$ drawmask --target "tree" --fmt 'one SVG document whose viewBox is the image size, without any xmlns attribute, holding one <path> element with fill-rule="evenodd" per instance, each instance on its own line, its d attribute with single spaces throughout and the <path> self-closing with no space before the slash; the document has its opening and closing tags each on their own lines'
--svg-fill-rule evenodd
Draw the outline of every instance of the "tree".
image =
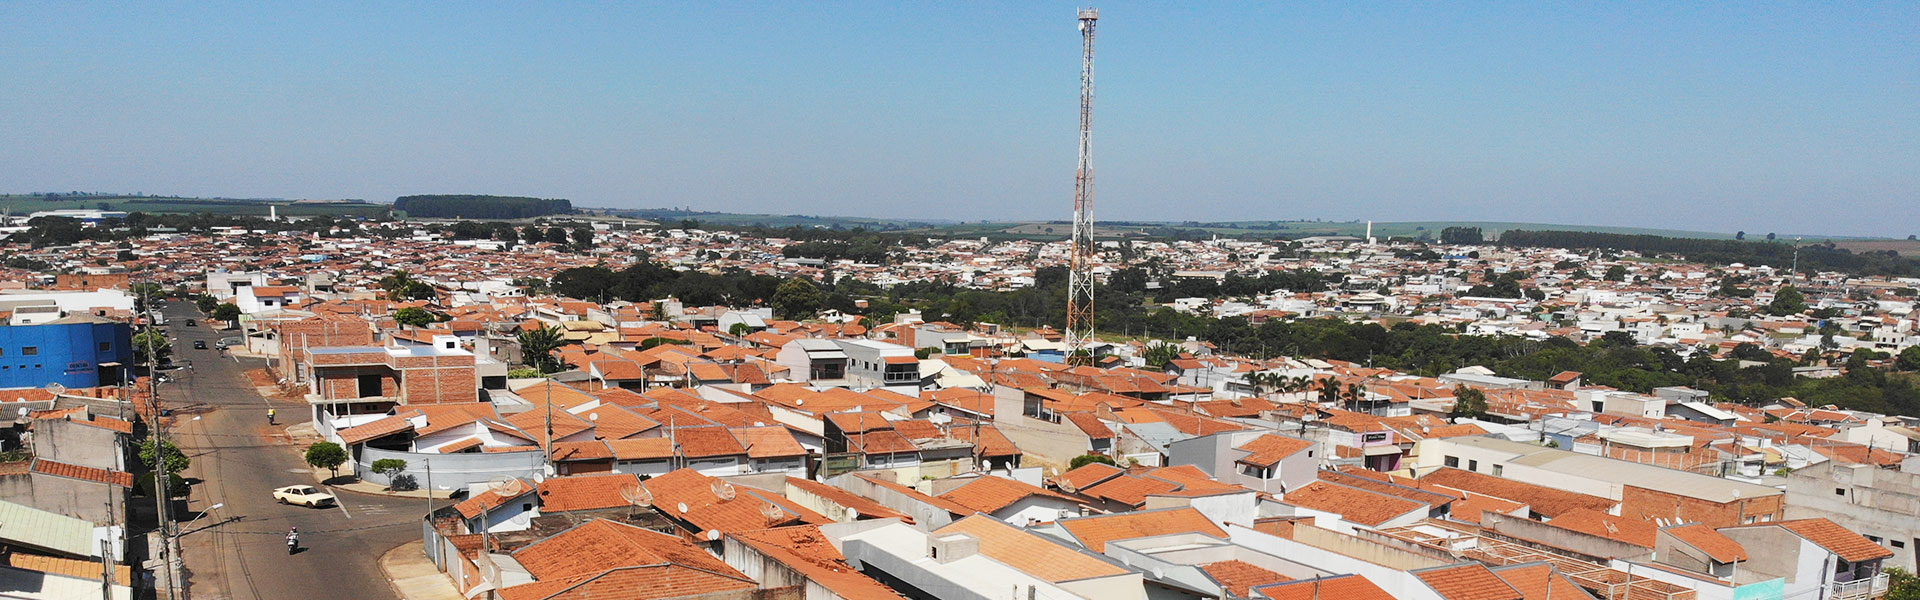
<svg viewBox="0 0 1920 600">
<path fill-rule="evenodd" d="M 406 270 L 397 270 L 381 280 L 381 287 L 386 291 L 388 300 L 399 301 L 417 299 L 432 299 L 436 297 L 435 289 L 430 285 L 413 278 Z"/>
<path fill-rule="evenodd" d="M 395 312 L 394 319 L 399 325 L 420 328 L 437 321 L 436 315 L 419 307 L 406 307 Z"/>
<path fill-rule="evenodd" d="M 232 322 L 237 322 L 242 314 L 236 304 L 222 303 L 214 307 L 209 316 L 218 320 Z"/>
<path fill-rule="evenodd" d="M 1742 231 L 1737 231 L 1735 239 L 1738 240 L 1744 240 L 1745 238 L 1746 232 Z"/>
<path fill-rule="evenodd" d="M 1920 577 L 1916 577 L 1912 572 L 1900 567 L 1892 567 L 1885 570 L 1888 577 L 1888 591 L 1885 600 L 1920 600 Z"/>
<path fill-rule="evenodd" d="M 192 460 L 170 441 L 164 441 L 159 444 L 162 449 L 161 454 L 164 458 L 164 466 L 166 471 L 171 474 L 177 474 L 182 472 L 190 466 Z M 142 463 L 149 469 L 158 469 L 162 466 L 156 459 L 154 440 L 150 438 L 141 442 L 138 449 L 138 456 Z"/>
<path fill-rule="evenodd" d="M 1452 245 L 1471 245 L 1483 243 L 1484 239 L 1481 229 L 1477 227 L 1447 227 L 1442 230 L 1440 238 L 1443 244 Z"/>
<path fill-rule="evenodd" d="M 399 490 L 402 486 L 398 480 L 398 476 L 408 468 L 408 461 L 393 458 L 376 460 L 368 467 L 371 471 L 385 477 L 391 482 L 389 488 Z"/>
<path fill-rule="evenodd" d="M 728 331 L 729 335 L 737 338 L 746 336 L 752 332 L 752 327 L 746 323 L 735 323 L 730 326 Z"/>
<path fill-rule="evenodd" d="M 555 293 L 566 297 L 580 299 L 598 299 L 606 296 L 613 291 L 618 281 L 615 272 L 604 266 L 595 265 L 588 267 L 576 267 L 559 271 L 552 277 L 549 285 Z"/>
<path fill-rule="evenodd" d="M 313 467 L 329 469 L 332 476 L 338 476 L 337 470 L 348 458 L 346 451 L 337 443 L 323 441 L 314 443 L 306 450 L 304 457 L 305 462 Z"/>
<path fill-rule="evenodd" d="M 1765 235 L 1767 241 L 1772 241 L 1776 240 L 1776 234 L 1771 232 Z"/>
<path fill-rule="evenodd" d="M 1788 285 L 1780 288 L 1775 294 L 1774 298 L 1766 307 L 1766 312 L 1771 315 L 1778 316 L 1786 316 L 1799 314 L 1808 309 L 1804 301 L 1804 297 L 1794 286 Z"/>
<path fill-rule="evenodd" d="M 785 318 L 799 320 L 814 317 L 825 298 L 813 281 L 800 277 L 793 277 L 780 284 L 773 295 L 772 300 L 773 308 Z"/>
<path fill-rule="evenodd" d="M 1155 368 L 1164 370 L 1172 361 L 1178 358 L 1182 351 L 1181 347 L 1172 344 L 1162 343 L 1154 343 L 1146 348 L 1143 353 L 1143 358 L 1147 364 Z"/>
<path fill-rule="evenodd" d="M 1454 418 L 1481 418 L 1488 412 L 1488 404 L 1484 392 L 1476 388 L 1459 385 L 1454 388 L 1455 403 L 1448 416 Z"/>
<path fill-rule="evenodd" d="M 583 250 L 592 247 L 594 240 L 593 232 L 590 228 L 582 227 L 573 230 L 571 234 L 572 242 L 575 248 Z"/>
<path fill-rule="evenodd" d="M 1897 368 L 1904 371 L 1920 371 L 1920 345 L 1911 346 L 1899 353 L 1896 362 Z"/>
<path fill-rule="evenodd" d="M 220 304 L 213 296 L 203 294 L 194 297 L 194 302 L 196 307 L 201 313 L 206 314 L 212 313 Z"/>
<path fill-rule="evenodd" d="M 1111 458 L 1105 455 L 1089 453 L 1085 455 L 1077 456 L 1070 460 L 1070 470 L 1079 468 L 1084 465 L 1096 463 L 1110 465 L 1116 465 L 1115 461 Z"/>
<path fill-rule="evenodd" d="M 171 352 L 171 345 L 165 334 L 158 329 L 148 328 L 133 336 L 131 340 L 135 360 L 140 363 L 165 363 Z"/>
<path fill-rule="evenodd" d="M 1617 282 L 1624 281 L 1627 274 L 1625 267 L 1621 265 L 1612 265 L 1606 271 L 1603 278 L 1607 281 L 1613 281 Z"/>
<path fill-rule="evenodd" d="M 562 370 L 561 361 L 552 353 L 566 343 L 561 331 L 555 327 L 542 325 L 535 329 L 522 331 L 516 337 L 521 348 L 522 362 L 527 365 L 533 367 L 543 374 L 556 372 Z"/>
</svg>

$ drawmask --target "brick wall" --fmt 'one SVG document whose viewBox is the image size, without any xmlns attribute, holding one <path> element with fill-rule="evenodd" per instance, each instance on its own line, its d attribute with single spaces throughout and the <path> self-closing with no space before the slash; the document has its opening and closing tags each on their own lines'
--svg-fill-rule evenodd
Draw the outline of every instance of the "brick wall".
<svg viewBox="0 0 1920 600">
<path fill-rule="evenodd" d="M 317 374 L 321 397 L 327 400 L 339 400 L 359 398 L 359 378 L 363 375 L 381 375 L 381 396 L 397 397 L 401 390 L 395 373 L 384 367 L 356 366 L 325 368 L 318 370 Z"/>
<path fill-rule="evenodd" d="M 1625 486 L 1622 493 L 1621 512 L 1623 516 L 1647 519 L 1662 518 L 1703 523 L 1716 528 L 1749 524 L 1749 519 L 1777 521 L 1784 518 L 1784 493 L 1720 503 L 1632 486 Z"/>
<path fill-rule="evenodd" d="M 477 392 L 478 385 L 475 369 L 470 366 L 444 366 L 437 368 L 408 369 L 403 371 L 404 396 L 407 404 L 431 404 L 468 403 L 478 401 Z"/>
</svg>

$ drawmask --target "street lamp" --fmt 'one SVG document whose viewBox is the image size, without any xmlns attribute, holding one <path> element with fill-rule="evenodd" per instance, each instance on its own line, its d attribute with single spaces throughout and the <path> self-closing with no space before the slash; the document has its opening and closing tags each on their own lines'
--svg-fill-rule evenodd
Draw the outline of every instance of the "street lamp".
<svg viewBox="0 0 1920 600">
<path fill-rule="evenodd" d="M 185 532 L 180 535 L 191 532 L 191 526 L 200 519 L 203 518 L 212 512 L 220 509 L 224 507 L 224 503 L 217 503 L 200 512 L 200 515 L 189 521 L 186 525 L 179 528 L 179 530 Z"/>
</svg>

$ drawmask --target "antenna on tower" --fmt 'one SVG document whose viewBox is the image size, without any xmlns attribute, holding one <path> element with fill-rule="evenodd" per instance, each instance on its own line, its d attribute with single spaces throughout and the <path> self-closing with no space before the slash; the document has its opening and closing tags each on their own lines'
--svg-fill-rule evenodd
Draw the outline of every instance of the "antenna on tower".
<svg viewBox="0 0 1920 600">
<path fill-rule="evenodd" d="M 1080 131 L 1071 243 L 1067 317 L 1064 335 L 1069 364 L 1092 364 L 1091 346 L 1094 324 L 1094 279 L 1092 275 L 1093 243 L 1093 171 L 1091 161 L 1091 108 L 1093 96 L 1093 68 L 1095 27 L 1098 17 L 1097 10 L 1089 8 L 1078 10 L 1079 28 L 1083 38 L 1083 66 L 1081 77 Z"/>
</svg>

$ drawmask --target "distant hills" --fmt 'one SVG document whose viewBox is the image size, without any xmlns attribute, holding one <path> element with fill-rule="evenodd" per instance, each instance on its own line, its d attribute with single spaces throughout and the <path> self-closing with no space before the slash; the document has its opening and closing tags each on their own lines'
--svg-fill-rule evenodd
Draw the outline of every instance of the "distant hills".
<svg viewBox="0 0 1920 600">
<path fill-rule="evenodd" d="M 272 207 L 277 207 L 277 213 L 283 216 L 334 216 L 382 217 L 388 215 L 392 206 L 358 200 L 314 200 L 246 199 L 100 194 L 0 194 L 0 209 L 17 215 L 52 210 L 94 209 L 155 214 L 185 214 L 196 213 L 229 215 L 268 216 Z"/>
<path fill-rule="evenodd" d="M 477 195 L 411 195 L 397 198 L 393 206 L 394 210 L 413 218 L 519 219 L 545 216 L 570 214 L 574 212 L 570 201 L 565 199 L 543 199 L 528 197 Z"/>
</svg>

